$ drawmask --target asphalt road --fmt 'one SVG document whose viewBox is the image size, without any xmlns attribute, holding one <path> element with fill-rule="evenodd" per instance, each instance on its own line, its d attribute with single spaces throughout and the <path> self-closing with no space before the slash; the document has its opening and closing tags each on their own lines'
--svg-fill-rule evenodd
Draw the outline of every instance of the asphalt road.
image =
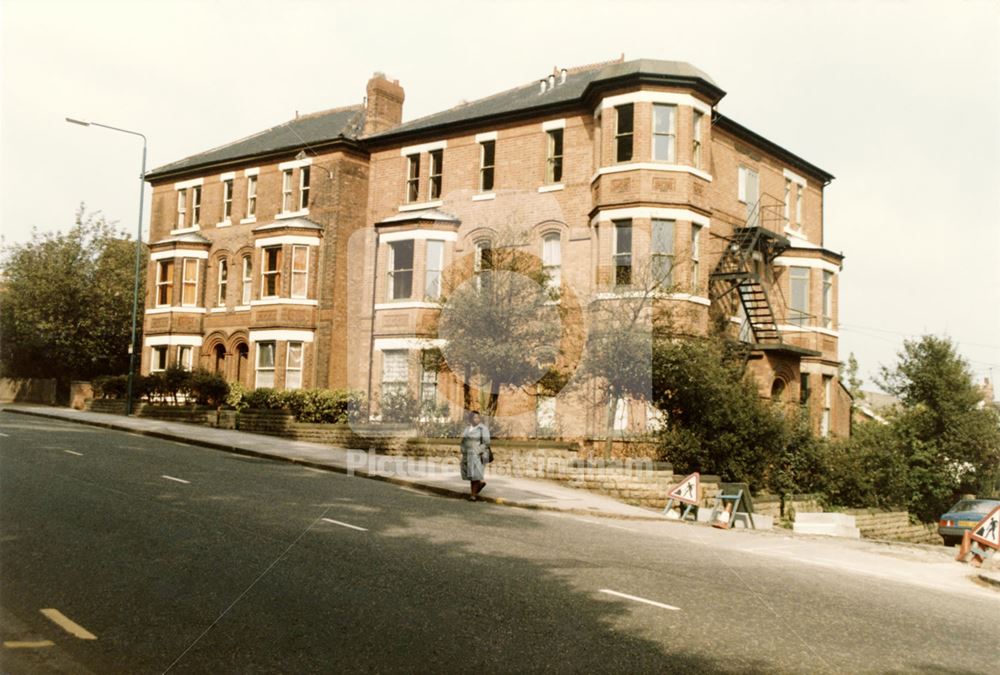
<svg viewBox="0 0 1000 675">
<path fill-rule="evenodd" d="M 692 537 L 690 526 L 580 518 L 430 496 L 395 485 L 62 422 L 0 412 L 0 669 L 5 673 L 96 673 L 529 672 L 996 673 L 1000 654 L 1000 604 L 993 597 L 957 596 L 845 572 L 719 550 Z"/>
</svg>

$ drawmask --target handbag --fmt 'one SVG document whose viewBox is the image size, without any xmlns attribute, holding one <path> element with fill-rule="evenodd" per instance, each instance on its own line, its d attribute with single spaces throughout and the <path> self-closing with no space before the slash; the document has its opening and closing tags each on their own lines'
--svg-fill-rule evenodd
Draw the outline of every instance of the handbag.
<svg viewBox="0 0 1000 675">
<path fill-rule="evenodd" d="M 481 428 L 480 431 L 480 444 L 483 449 L 481 451 L 481 459 L 484 465 L 492 462 L 494 458 L 490 445 L 483 443 L 483 433 Z"/>
</svg>

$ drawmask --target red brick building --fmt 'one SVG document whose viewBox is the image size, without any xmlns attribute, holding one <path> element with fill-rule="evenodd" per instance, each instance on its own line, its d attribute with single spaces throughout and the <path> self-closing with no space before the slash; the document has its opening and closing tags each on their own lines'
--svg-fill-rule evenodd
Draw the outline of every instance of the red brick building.
<svg viewBox="0 0 1000 675">
<path fill-rule="evenodd" d="M 762 396 L 807 404 L 818 432 L 848 434 L 850 402 L 838 379 L 837 321 L 839 276 L 843 257 L 824 247 L 823 190 L 834 176 L 718 112 L 724 93 L 705 73 L 686 63 L 636 59 L 555 71 L 536 82 L 402 124 L 403 88 L 378 73 L 368 84 L 366 104 L 304 116 L 253 136 L 151 171 L 153 207 L 143 361 L 144 373 L 174 362 L 216 370 L 248 386 L 351 387 L 378 401 L 383 391 L 407 391 L 420 400 L 446 402 L 460 415 L 459 383 L 425 367 L 425 353 L 442 345 L 435 326 L 445 274 L 457 265 L 478 269 L 503 225 L 516 224 L 520 248 L 538 258 L 563 295 L 583 305 L 633 292 L 639 270 L 655 266 L 667 279 L 655 301 L 682 318 L 681 333 L 704 334 L 714 307 L 730 320 L 734 337 L 744 340 Z M 580 393 L 541 390 L 507 396 L 507 427 L 520 434 L 602 435 L 607 424 Z M 615 419 L 622 429 L 641 431 L 651 419 L 642 405 L 626 404 Z"/>
</svg>

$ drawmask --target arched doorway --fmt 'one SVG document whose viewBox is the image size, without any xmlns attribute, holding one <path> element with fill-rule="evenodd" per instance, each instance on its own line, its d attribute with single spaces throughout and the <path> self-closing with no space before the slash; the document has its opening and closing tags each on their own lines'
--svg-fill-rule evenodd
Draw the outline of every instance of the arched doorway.
<svg viewBox="0 0 1000 675">
<path fill-rule="evenodd" d="M 226 350 L 224 345 L 220 343 L 216 345 L 213 351 L 213 372 L 224 377 L 226 376 Z"/>
<path fill-rule="evenodd" d="M 241 342 L 236 345 L 235 351 L 237 356 L 236 365 L 235 380 L 245 385 L 250 386 L 246 380 L 249 378 L 249 348 L 246 342 Z"/>
<path fill-rule="evenodd" d="M 780 378 L 775 378 L 771 388 L 771 400 L 775 402 L 783 402 L 786 389 L 786 383 L 784 379 Z"/>
</svg>

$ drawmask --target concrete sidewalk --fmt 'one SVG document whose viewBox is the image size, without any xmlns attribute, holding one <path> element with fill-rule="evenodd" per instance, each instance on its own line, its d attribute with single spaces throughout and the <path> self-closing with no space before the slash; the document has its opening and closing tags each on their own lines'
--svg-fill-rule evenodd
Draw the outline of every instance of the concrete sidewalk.
<svg viewBox="0 0 1000 675">
<path fill-rule="evenodd" d="M 794 534 L 787 530 L 719 530 L 707 527 L 683 527 L 679 521 L 670 521 L 653 510 L 627 505 L 608 497 L 583 490 L 564 487 L 551 481 L 497 475 L 488 471 L 488 486 L 481 499 L 492 503 L 573 515 L 635 521 L 644 530 L 656 523 L 670 523 L 670 535 L 710 546 L 713 550 L 774 557 L 825 569 L 866 575 L 939 590 L 972 593 L 971 579 L 992 590 L 1000 590 L 1000 572 L 981 570 L 953 562 L 954 550 L 950 548 Z M 470 488 L 454 467 L 405 457 L 383 455 L 263 435 L 150 419 L 78 411 L 74 409 L 22 404 L 4 404 L 5 411 L 84 424 L 182 442 L 218 450 L 300 464 L 316 468 L 390 482 L 427 492 L 453 497 L 466 497 Z"/>
<path fill-rule="evenodd" d="M 151 419 L 79 411 L 75 409 L 23 404 L 5 404 L 2 409 L 9 412 L 52 418 L 182 442 L 218 450 L 300 464 L 315 468 L 386 481 L 446 496 L 467 497 L 470 483 L 462 480 L 457 467 L 418 458 L 384 455 L 314 443 L 290 440 L 278 437 Z M 502 475 L 490 468 L 485 476 L 488 484 L 480 498 L 484 501 L 505 505 L 622 519 L 664 521 L 657 511 L 625 504 L 609 497 L 559 485 L 555 482 Z"/>
</svg>

